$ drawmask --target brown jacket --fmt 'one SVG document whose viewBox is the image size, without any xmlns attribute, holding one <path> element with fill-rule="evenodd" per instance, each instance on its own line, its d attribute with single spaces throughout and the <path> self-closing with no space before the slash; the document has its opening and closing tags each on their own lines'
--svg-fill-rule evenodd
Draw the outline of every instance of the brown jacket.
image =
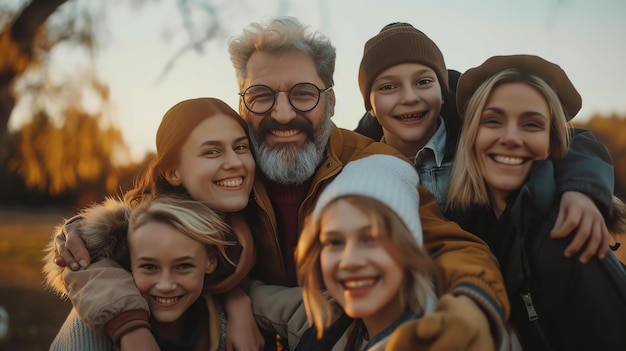
<svg viewBox="0 0 626 351">
<path fill-rule="evenodd" d="M 419 185 L 420 205 L 419 213 L 422 225 L 425 249 L 432 255 L 438 269 L 437 288 L 439 295 L 450 293 L 467 295 L 483 307 L 492 320 L 496 321 L 508 318 L 509 303 L 497 261 L 487 245 L 474 235 L 462 230 L 456 223 L 448 221 L 441 215 L 436 198 L 426 189 Z M 298 212 L 298 223 L 301 231 L 306 216 L 312 211 L 316 200 L 323 190 L 341 170 L 346 163 L 374 154 L 388 154 L 395 155 L 408 161 L 399 151 L 385 144 L 377 142 L 354 132 L 333 126 L 333 130 L 327 150 L 327 158 L 320 166 L 315 174 L 307 195 Z M 257 263 L 250 274 L 268 284 L 286 285 L 286 272 L 278 238 L 277 222 L 267 190 L 261 177 L 257 177 L 253 190 L 255 205 L 252 209 L 256 211 L 257 225 L 252 225 L 257 249 Z"/>
<path fill-rule="evenodd" d="M 509 302 L 497 261 L 486 244 L 475 236 L 461 229 L 456 223 L 445 220 L 439 210 L 436 199 L 428 190 L 419 186 L 420 206 L 419 213 L 422 224 L 424 245 L 433 258 L 438 268 L 437 289 L 439 295 L 447 293 L 467 295 L 483 308 L 500 333 L 503 329 L 503 318 L 508 318 L 509 310 Z M 316 200 L 323 189 L 341 170 L 347 162 L 375 154 L 388 154 L 395 155 L 408 161 L 400 152 L 385 144 L 374 141 L 357 133 L 333 126 L 333 130 L 327 150 L 327 159 L 323 162 L 314 176 L 312 184 L 304 201 L 299 207 L 298 226 L 302 228 L 305 216 L 312 211 Z M 286 274 L 277 234 L 277 225 L 273 208 L 262 179 L 258 177 L 253 188 L 254 202 L 251 207 L 259 223 L 253 225 L 257 255 L 257 262 L 251 274 L 266 283 L 271 284 L 284 285 L 286 281 Z M 144 310 L 140 295 L 126 301 L 124 308 L 101 315 L 85 319 L 79 305 L 87 306 L 94 301 L 91 296 L 75 291 L 72 301 L 81 316 L 90 327 L 102 328 L 111 317 L 118 316 L 112 324 L 119 325 L 121 311 Z M 72 280 L 82 280 L 77 275 L 86 274 L 84 270 L 65 275 L 66 284 L 71 284 Z M 118 290 L 120 285 L 116 283 L 107 290 Z M 107 289 L 106 285 L 100 284 L 103 289 Z M 116 291 L 115 296 L 122 298 Z"/>
</svg>

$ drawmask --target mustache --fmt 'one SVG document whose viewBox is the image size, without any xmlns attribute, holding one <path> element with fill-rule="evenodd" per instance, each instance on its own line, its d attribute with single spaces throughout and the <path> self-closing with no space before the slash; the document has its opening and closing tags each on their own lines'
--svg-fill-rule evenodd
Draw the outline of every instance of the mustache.
<svg viewBox="0 0 626 351">
<path fill-rule="evenodd" d="M 304 132 L 309 140 L 314 140 L 314 129 L 313 125 L 311 121 L 305 118 L 301 117 L 297 117 L 284 124 L 277 121 L 273 118 L 269 117 L 265 117 L 260 123 L 256 134 L 259 141 L 264 140 L 264 136 L 269 133 L 273 130 L 292 130 L 296 129 Z"/>
</svg>

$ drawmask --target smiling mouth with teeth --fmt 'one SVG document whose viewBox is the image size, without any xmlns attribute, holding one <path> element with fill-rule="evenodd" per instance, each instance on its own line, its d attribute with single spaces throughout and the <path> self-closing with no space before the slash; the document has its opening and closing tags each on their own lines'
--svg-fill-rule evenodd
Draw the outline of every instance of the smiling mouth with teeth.
<svg viewBox="0 0 626 351">
<path fill-rule="evenodd" d="M 243 182 L 243 178 L 241 177 L 237 178 L 234 178 L 221 181 L 215 183 L 219 186 L 226 187 L 236 187 L 240 186 Z"/>
<path fill-rule="evenodd" d="M 271 134 L 278 137 L 289 137 L 297 134 L 301 131 L 297 129 L 291 129 L 289 130 L 273 130 L 272 129 Z"/>
<path fill-rule="evenodd" d="M 494 155 L 493 157 L 494 161 L 498 162 L 499 163 L 511 165 L 518 165 L 523 163 L 524 159 L 523 158 L 515 157 L 511 157 L 498 155 Z"/>
<path fill-rule="evenodd" d="M 172 305 L 179 301 L 181 297 L 180 296 L 174 297 L 168 297 L 170 298 L 163 297 L 153 296 L 154 300 L 161 305 Z"/>
<path fill-rule="evenodd" d="M 352 280 L 347 280 L 343 281 L 343 286 L 347 289 L 352 289 L 366 287 L 374 285 L 376 281 L 376 279 L 372 278 L 368 279 Z"/>
<path fill-rule="evenodd" d="M 409 120 L 419 119 L 424 117 L 426 115 L 427 111 L 422 111 L 424 112 L 410 114 L 397 116 L 395 118 L 402 121 Z"/>
</svg>

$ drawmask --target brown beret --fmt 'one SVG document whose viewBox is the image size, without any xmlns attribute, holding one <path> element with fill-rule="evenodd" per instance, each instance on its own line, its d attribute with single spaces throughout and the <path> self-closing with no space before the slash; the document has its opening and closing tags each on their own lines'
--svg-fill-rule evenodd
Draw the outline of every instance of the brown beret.
<svg viewBox="0 0 626 351">
<path fill-rule="evenodd" d="M 478 67 L 472 68 L 463 73 L 458 81 L 457 92 L 457 107 L 460 117 L 464 118 L 465 109 L 468 101 L 481 84 L 494 75 L 507 69 L 517 69 L 523 73 L 536 76 L 547 82 L 555 91 L 564 109 L 567 120 L 571 120 L 581 108 L 582 100 L 580 95 L 561 67 L 540 57 L 532 55 L 511 55 L 507 56 L 495 56 L 488 59 Z"/>
</svg>

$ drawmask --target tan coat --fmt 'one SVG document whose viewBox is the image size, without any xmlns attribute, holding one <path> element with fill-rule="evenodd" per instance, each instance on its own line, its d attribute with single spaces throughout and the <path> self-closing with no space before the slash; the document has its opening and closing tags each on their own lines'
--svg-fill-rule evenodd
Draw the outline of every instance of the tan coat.
<svg viewBox="0 0 626 351">
<path fill-rule="evenodd" d="M 420 204 L 419 213 L 423 231 L 424 247 L 432 256 L 437 267 L 437 289 L 439 296 L 448 293 L 468 295 L 483 308 L 492 322 L 501 323 L 503 318 L 508 318 L 510 306 L 497 260 L 489 248 L 482 240 L 460 228 L 456 223 L 448 221 L 441 215 L 436 198 L 426 189 L 419 185 Z M 388 154 L 395 155 L 409 162 L 400 152 L 385 144 L 377 142 L 351 131 L 334 127 L 327 150 L 327 159 L 323 162 L 314 176 L 306 197 L 298 212 L 298 224 L 301 232 L 305 218 L 313 209 L 318 196 L 349 161 L 356 160 L 374 154 Z M 265 186 L 261 177 L 257 177 L 253 191 L 256 208 L 256 213 L 259 223 L 252 225 L 258 256 L 257 263 L 251 273 L 253 277 L 268 284 L 285 285 L 287 280 L 283 257 L 278 240 L 278 232 L 275 213 Z M 499 325 L 494 327 L 502 333 L 505 326 Z M 498 307 L 493 305 L 494 300 Z"/>
</svg>

